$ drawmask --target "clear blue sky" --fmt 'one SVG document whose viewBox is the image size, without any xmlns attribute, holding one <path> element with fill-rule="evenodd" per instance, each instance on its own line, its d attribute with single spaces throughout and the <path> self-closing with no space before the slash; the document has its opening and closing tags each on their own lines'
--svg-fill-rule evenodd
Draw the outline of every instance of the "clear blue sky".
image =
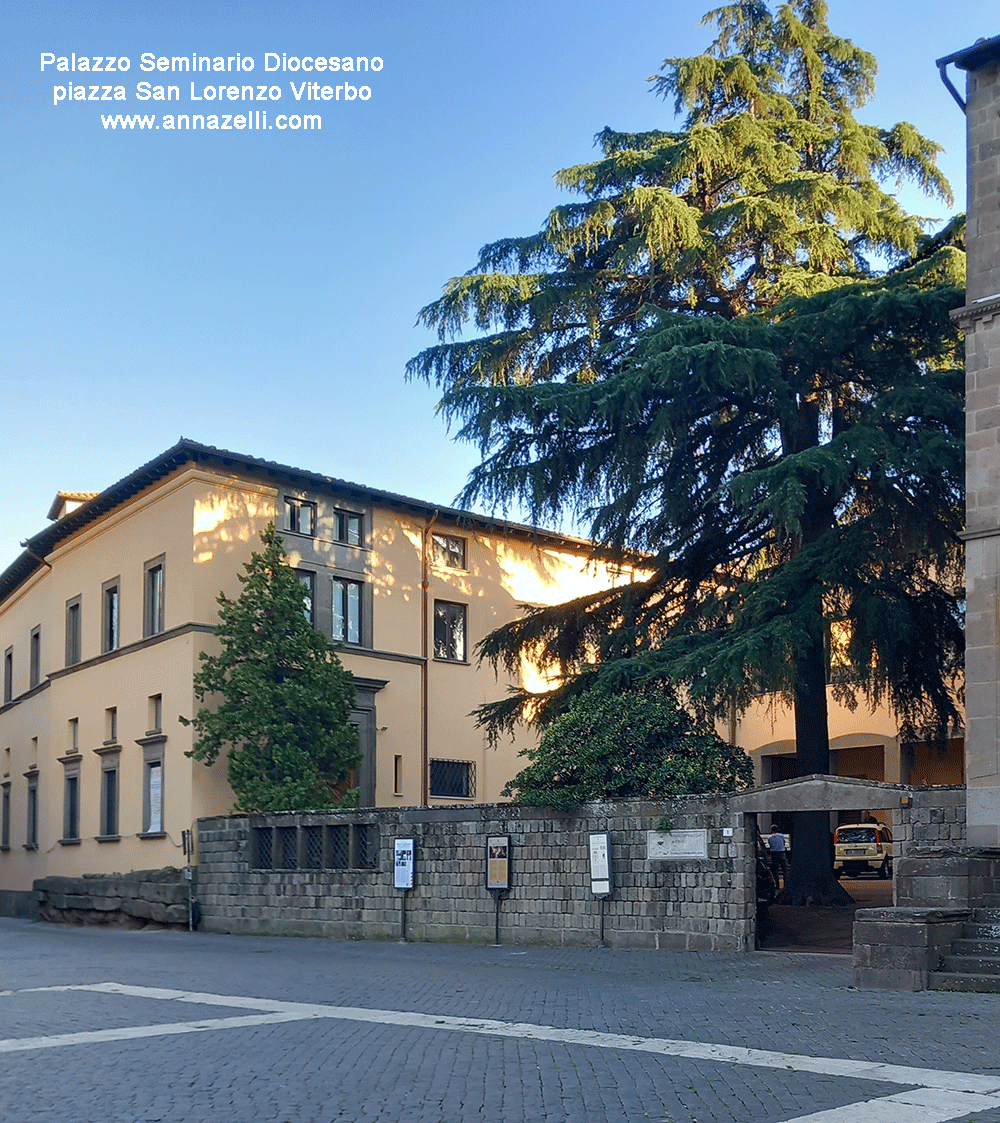
<svg viewBox="0 0 1000 1123">
<path fill-rule="evenodd" d="M 3 23 L 0 110 L 5 171 L 0 186 L 3 249 L 0 569 L 15 559 L 22 539 L 41 530 L 56 490 L 100 490 L 184 437 L 431 500 L 450 503 L 473 462 L 473 450 L 453 444 L 435 413 L 435 392 L 402 380 L 405 361 L 433 340 L 414 320 L 448 278 L 469 268 L 483 242 L 536 230 L 560 196 L 550 178 L 557 169 L 590 159 L 597 129 L 670 127 L 671 113 L 644 82 L 666 57 L 699 53 L 710 39 L 699 23 L 708 0 L 428 0 L 418 3 L 329 0 L 0 0 Z M 964 206 L 964 119 L 938 79 L 934 59 L 1000 30 L 987 5 L 971 0 L 830 0 L 832 28 L 878 55 L 878 98 L 861 116 L 880 125 L 907 119 L 947 148 L 942 164 Z M 142 53 L 253 56 L 257 68 L 240 81 L 281 85 L 282 100 L 265 104 L 270 119 L 307 107 L 322 114 L 322 131 L 125 132 L 102 129 L 100 113 L 193 112 L 187 90 L 233 76 L 142 73 Z M 384 69 L 368 76 L 369 101 L 296 103 L 288 84 L 304 75 L 264 73 L 264 54 L 381 56 Z M 129 56 L 132 70 L 103 79 L 126 86 L 128 102 L 53 102 L 53 87 L 74 76 L 40 69 L 40 53 Z M 181 104 L 136 101 L 136 84 L 145 80 L 181 86 Z M 941 204 L 907 196 L 910 207 L 938 220 L 947 216 Z"/>
</svg>

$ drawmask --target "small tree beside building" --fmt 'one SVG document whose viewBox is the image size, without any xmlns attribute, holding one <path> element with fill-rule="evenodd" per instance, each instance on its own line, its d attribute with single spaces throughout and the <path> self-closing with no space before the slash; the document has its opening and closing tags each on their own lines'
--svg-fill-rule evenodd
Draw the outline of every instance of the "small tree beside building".
<svg viewBox="0 0 1000 1123">
<path fill-rule="evenodd" d="M 288 563 L 280 534 L 271 523 L 261 534 L 263 550 L 252 554 L 239 579 L 243 587 L 238 599 L 219 595 L 219 623 L 215 632 L 221 648 L 218 654 L 201 653 L 202 667 L 193 680 L 197 701 L 211 700 L 190 721 L 198 735 L 190 756 L 211 766 L 226 749 L 229 781 L 235 796 L 235 809 L 248 812 L 317 809 L 354 805 L 358 794 L 349 787 L 352 770 L 360 763 L 357 728 L 349 721 L 354 698 L 353 681 L 324 635 L 313 627 L 307 616 L 306 590 Z"/>
</svg>

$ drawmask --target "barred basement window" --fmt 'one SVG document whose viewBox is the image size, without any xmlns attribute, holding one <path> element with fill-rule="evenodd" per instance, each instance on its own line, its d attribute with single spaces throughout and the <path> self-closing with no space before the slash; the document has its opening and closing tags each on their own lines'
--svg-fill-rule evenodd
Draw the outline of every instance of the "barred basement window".
<svg viewBox="0 0 1000 1123">
<path fill-rule="evenodd" d="M 330 842 L 330 854 L 329 863 L 331 869 L 345 869 L 349 867 L 350 853 L 350 828 L 346 825 L 337 825 L 328 827 Z"/>
<path fill-rule="evenodd" d="M 279 867 L 283 869 L 297 869 L 297 827 L 278 827 L 277 834 Z"/>
<path fill-rule="evenodd" d="M 252 844 L 251 867 L 259 869 L 271 869 L 273 864 L 272 855 L 272 831 L 270 827 L 252 829 Z"/>
<path fill-rule="evenodd" d="M 475 797 L 475 763 L 451 760 L 431 759 L 430 764 L 430 795 L 434 797 L 447 798 L 471 799 Z"/>
<path fill-rule="evenodd" d="M 306 868 L 317 870 L 323 868 L 323 828 L 319 826 L 308 826 L 304 828 L 305 838 L 305 854 Z"/>
<path fill-rule="evenodd" d="M 376 824 L 360 824 L 355 826 L 356 836 L 356 857 L 355 864 L 357 868 L 366 869 L 377 869 L 379 852 L 379 830 Z"/>
<path fill-rule="evenodd" d="M 328 826 L 280 827 L 251 828 L 249 865 L 251 869 L 269 870 L 322 869 L 346 870 L 351 869 L 377 870 L 379 866 L 380 831 L 376 824 L 337 824 Z"/>
</svg>

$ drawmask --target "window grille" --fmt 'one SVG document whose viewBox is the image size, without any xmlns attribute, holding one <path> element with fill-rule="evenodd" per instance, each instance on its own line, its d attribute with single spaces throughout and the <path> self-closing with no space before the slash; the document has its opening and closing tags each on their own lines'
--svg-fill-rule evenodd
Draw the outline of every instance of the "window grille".
<svg viewBox="0 0 1000 1123">
<path fill-rule="evenodd" d="M 374 824 L 359 824 L 355 826 L 357 843 L 356 847 L 357 851 L 356 862 L 357 868 L 366 869 L 377 869 L 379 852 L 379 833 L 378 826 Z"/>
<path fill-rule="evenodd" d="M 305 834 L 305 856 L 307 869 L 321 869 L 323 865 L 323 828 L 319 826 L 309 826 L 304 828 Z"/>
<path fill-rule="evenodd" d="M 299 847 L 299 828 L 292 826 L 272 828 L 268 827 L 251 828 L 250 868 L 267 870 L 324 869 L 344 870 L 353 869 L 375 870 L 379 868 L 380 835 L 378 824 L 341 824 L 303 826 L 301 857 Z"/>
<path fill-rule="evenodd" d="M 434 759 L 430 761 L 430 796 L 441 798 L 471 799 L 475 797 L 475 762 Z"/>
<path fill-rule="evenodd" d="M 272 832 L 270 827 L 258 828 L 254 830 L 255 846 L 256 852 L 254 866 L 261 869 L 271 869 L 273 864 L 272 855 Z"/>
<path fill-rule="evenodd" d="M 297 827 L 280 827 L 277 832 L 278 836 L 278 850 L 280 869 L 297 869 Z"/>
<path fill-rule="evenodd" d="M 328 828 L 330 836 L 330 867 L 336 869 L 345 869 L 349 867 L 350 844 L 349 834 L 350 830 L 348 825 L 336 825 Z"/>
</svg>

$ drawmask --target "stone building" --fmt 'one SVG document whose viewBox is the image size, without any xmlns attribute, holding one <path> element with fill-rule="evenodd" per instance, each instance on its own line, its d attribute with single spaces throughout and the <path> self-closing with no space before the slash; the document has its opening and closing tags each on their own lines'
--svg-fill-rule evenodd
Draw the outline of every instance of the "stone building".
<svg viewBox="0 0 1000 1123">
<path fill-rule="evenodd" d="M 967 488 L 966 549 L 967 560 L 966 759 L 968 842 L 975 846 L 1000 847 L 1000 601 L 997 596 L 1000 579 L 1000 36 L 984 40 L 938 61 L 942 76 L 966 114 L 968 157 L 967 250 L 968 267 L 966 305 L 953 313 L 966 338 Z M 968 73 L 966 99 L 952 87 L 946 71 L 950 63 Z"/>
</svg>

